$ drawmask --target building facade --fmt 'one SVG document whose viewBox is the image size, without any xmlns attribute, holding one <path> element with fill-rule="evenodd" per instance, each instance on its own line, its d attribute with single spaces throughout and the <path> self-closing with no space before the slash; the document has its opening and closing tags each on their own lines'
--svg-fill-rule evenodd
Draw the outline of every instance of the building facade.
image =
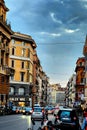
<svg viewBox="0 0 87 130">
<path fill-rule="evenodd" d="M 9 45 L 11 38 L 11 36 L 13 33 L 11 29 L 11 28 L 10 24 L 7 24 L 6 18 L 6 14 L 9 10 L 5 5 L 5 4 L 4 0 L 0 0 L 0 106 L 3 105 L 7 104 L 8 102 L 8 97 L 10 84 L 9 83 L 9 78 L 11 74 L 11 70 L 12 70 L 9 66 L 9 61 L 8 63 L 9 57 Z"/>
<path fill-rule="evenodd" d="M 32 96 L 33 80 L 33 66 L 34 56 L 36 45 L 34 41 L 31 36 L 15 32 L 14 33 L 11 37 L 11 41 L 9 46 L 10 50 L 9 66 L 15 70 L 14 74 L 10 77 L 10 85 L 9 100 L 15 104 L 15 105 L 26 106 L 24 105 L 32 106 Z"/>
<path fill-rule="evenodd" d="M 76 83 L 75 87 L 76 89 L 76 93 L 75 100 L 80 101 L 82 101 L 82 97 L 84 96 L 85 86 L 85 58 L 83 57 L 80 58 L 79 57 L 76 63 L 76 69 L 75 67 L 76 76 Z"/>
<path fill-rule="evenodd" d="M 87 37 L 86 35 L 85 44 L 83 48 L 83 53 L 85 57 L 85 81 L 84 92 L 84 96 L 87 103 Z"/>
</svg>

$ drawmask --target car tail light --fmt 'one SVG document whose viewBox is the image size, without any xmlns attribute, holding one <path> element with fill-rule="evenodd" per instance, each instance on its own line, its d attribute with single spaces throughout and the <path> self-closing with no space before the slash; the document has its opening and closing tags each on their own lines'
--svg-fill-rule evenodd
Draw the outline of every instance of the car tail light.
<svg viewBox="0 0 87 130">
<path fill-rule="evenodd" d="M 72 119 L 76 120 L 78 118 L 75 117 Z"/>
</svg>

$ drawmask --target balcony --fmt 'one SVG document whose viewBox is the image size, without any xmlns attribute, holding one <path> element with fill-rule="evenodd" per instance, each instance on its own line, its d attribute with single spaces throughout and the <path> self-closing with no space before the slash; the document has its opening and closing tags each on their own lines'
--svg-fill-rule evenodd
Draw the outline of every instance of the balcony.
<svg viewBox="0 0 87 130">
<path fill-rule="evenodd" d="M 13 68 L 6 66 L 5 65 L 5 69 L 6 75 L 10 75 L 8 76 L 13 75 L 15 70 Z"/>
</svg>

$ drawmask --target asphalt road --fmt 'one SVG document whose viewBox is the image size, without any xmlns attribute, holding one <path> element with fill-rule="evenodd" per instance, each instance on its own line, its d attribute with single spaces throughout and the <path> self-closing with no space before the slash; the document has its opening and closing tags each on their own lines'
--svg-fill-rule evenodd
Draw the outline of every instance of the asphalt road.
<svg viewBox="0 0 87 130">
<path fill-rule="evenodd" d="M 28 128 L 32 128 L 33 126 L 33 130 L 37 130 L 39 126 L 40 128 L 41 124 L 41 121 L 35 121 L 35 125 L 32 125 L 31 118 L 31 116 L 27 115 L 23 115 L 20 114 L 16 115 L 12 115 L 4 116 L 0 116 L 0 130 L 28 130 Z M 54 120 L 54 116 L 53 115 L 49 115 L 48 119 L 49 117 L 49 120 Z M 80 119 L 80 123 L 81 125 L 81 121 Z"/>
<path fill-rule="evenodd" d="M 18 115 L 10 115 L 4 116 L 0 116 L 0 130 L 28 130 L 28 128 L 32 128 L 33 126 L 33 130 L 37 130 L 39 126 L 40 128 L 41 124 L 41 121 L 35 121 L 35 125 L 32 126 L 31 117 L 32 116 L 26 115 L 16 114 Z M 49 117 L 49 120 L 52 120 L 53 118 L 53 117 L 51 114 Z"/>
<path fill-rule="evenodd" d="M 30 126 L 31 128 L 31 117 L 30 116 L 20 115 L 9 115 L 7 116 L 0 116 L 0 130 L 27 130 Z"/>
</svg>

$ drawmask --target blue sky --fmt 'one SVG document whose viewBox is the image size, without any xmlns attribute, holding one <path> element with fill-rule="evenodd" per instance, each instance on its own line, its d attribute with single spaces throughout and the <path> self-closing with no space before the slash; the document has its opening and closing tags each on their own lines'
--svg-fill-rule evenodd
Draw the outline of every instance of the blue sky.
<svg viewBox="0 0 87 130">
<path fill-rule="evenodd" d="M 69 79 L 72 75 L 74 72 L 76 64 L 76 62 L 79 57 L 83 57 L 83 47 L 85 43 L 85 40 L 87 32 L 87 0 L 31 0 L 5 0 L 5 5 L 9 8 L 9 12 L 7 14 L 7 18 L 11 23 L 12 30 L 16 32 L 20 32 L 26 34 L 31 35 L 32 37 L 35 41 L 37 45 L 37 53 L 44 71 L 50 79 L 50 83 L 60 83 L 61 87 L 65 87 Z"/>
</svg>

